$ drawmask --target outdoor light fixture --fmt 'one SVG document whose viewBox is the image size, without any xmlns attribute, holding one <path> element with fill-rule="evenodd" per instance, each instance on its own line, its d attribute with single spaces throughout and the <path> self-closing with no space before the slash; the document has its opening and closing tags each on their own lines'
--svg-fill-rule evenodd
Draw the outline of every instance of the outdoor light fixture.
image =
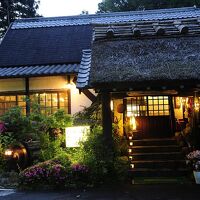
<svg viewBox="0 0 200 200">
<path fill-rule="evenodd" d="M 5 156 L 12 156 L 13 152 L 12 150 L 8 149 L 5 151 Z"/>
<path fill-rule="evenodd" d="M 131 164 L 131 167 L 132 169 L 136 167 L 135 166 L 134 164 Z"/>
<path fill-rule="evenodd" d="M 78 127 L 69 127 L 65 129 L 66 141 L 66 147 L 72 147 L 70 148 L 76 147 L 80 147 L 79 142 L 84 141 L 85 141 L 88 133 L 89 133 L 90 129 L 90 127 L 88 126 L 80 126 Z"/>
<path fill-rule="evenodd" d="M 133 146 L 133 142 L 130 142 L 130 146 Z"/>
<path fill-rule="evenodd" d="M 136 120 L 134 116 L 133 115 L 130 119 L 130 125 L 132 126 L 132 130 L 136 130 L 137 128 L 136 124 Z"/>
<path fill-rule="evenodd" d="M 196 111 L 199 111 L 200 107 L 199 99 L 197 98 L 195 98 L 194 105 Z"/>
<path fill-rule="evenodd" d="M 112 99 L 110 102 L 110 108 L 112 112 L 114 109 L 114 103 Z"/>
<path fill-rule="evenodd" d="M 132 151 L 132 149 L 129 149 L 128 152 L 131 153 Z"/>
</svg>

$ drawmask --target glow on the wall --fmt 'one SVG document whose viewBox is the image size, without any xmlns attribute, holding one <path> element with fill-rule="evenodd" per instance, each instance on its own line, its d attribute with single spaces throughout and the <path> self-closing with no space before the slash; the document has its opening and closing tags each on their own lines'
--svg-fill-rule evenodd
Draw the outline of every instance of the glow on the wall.
<svg viewBox="0 0 200 200">
<path fill-rule="evenodd" d="M 66 147 L 80 147 L 79 142 L 86 140 L 87 134 L 89 133 L 90 129 L 90 127 L 88 126 L 80 126 L 78 127 L 69 127 L 65 129 L 66 141 Z"/>
</svg>

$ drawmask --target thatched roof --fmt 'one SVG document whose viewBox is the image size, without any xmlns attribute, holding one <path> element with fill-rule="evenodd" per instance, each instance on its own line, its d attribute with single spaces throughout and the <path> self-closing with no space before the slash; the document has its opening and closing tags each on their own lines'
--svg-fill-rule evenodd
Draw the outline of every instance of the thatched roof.
<svg viewBox="0 0 200 200">
<path fill-rule="evenodd" d="M 121 83 L 126 82 L 137 83 L 154 81 L 162 83 L 161 81 L 171 82 L 180 81 L 200 81 L 200 36 L 194 36 L 192 37 L 163 38 L 136 40 L 128 40 L 98 41 L 93 44 L 92 51 L 92 56 L 90 78 L 89 84 L 93 86 L 98 84 Z"/>
</svg>

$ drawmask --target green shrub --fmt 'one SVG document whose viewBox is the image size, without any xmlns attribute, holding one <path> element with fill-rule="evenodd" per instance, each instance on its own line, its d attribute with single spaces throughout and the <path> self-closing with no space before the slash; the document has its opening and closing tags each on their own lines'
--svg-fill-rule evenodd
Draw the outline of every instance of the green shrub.
<svg viewBox="0 0 200 200">
<path fill-rule="evenodd" d="M 7 132 L 8 132 L 12 133 L 12 137 L 18 141 L 22 141 L 32 139 L 31 137 L 30 139 L 30 134 L 31 126 L 29 118 L 28 118 L 22 114 L 22 109 L 19 107 L 12 107 L 14 108 L 10 108 L 2 117 L 1 115 L 1 120 L 6 124 Z"/>
<path fill-rule="evenodd" d="M 48 160 L 54 158 L 58 155 L 64 153 L 64 148 L 63 150 L 62 145 L 64 138 L 64 136 L 61 136 L 55 139 L 50 136 L 49 133 L 43 133 L 42 135 L 41 133 L 40 139 L 41 147 L 40 154 L 39 158 L 41 162 L 42 161 Z"/>
<path fill-rule="evenodd" d="M 89 170 L 88 166 L 82 164 L 76 163 L 78 164 L 73 164 L 70 169 L 71 173 L 70 182 L 70 187 L 77 188 L 81 188 L 89 186 L 92 182 L 91 180 L 90 169 Z"/>
<path fill-rule="evenodd" d="M 126 179 L 126 174 L 128 170 L 128 161 L 124 159 L 123 162 L 120 158 L 119 160 L 120 152 L 122 152 L 118 150 L 119 143 L 121 138 L 115 139 L 114 140 L 115 142 L 114 149 L 113 149 L 106 145 L 104 137 L 102 132 L 102 128 L 100 127 L 94 127 L 88 135 L 88 137 L 86 141 L 81 143 L 80 147 L 73 155 L 73 160 L 71 161 L 81 163 L 89 167 L 90 171 L 91 177 L 93 184 L 97 184 L 102 183 L 114 181 L 122 179 Z M 122 171 L 124 170 L 126 171 L 123 175 Z"/>
</svg>

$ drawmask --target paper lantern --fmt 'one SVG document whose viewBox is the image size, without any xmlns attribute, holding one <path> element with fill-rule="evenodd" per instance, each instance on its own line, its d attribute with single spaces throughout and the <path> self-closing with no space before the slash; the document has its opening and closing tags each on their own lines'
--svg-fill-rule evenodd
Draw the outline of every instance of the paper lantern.
<svg viewBox="0 0 200 200">
<path fill-rule="evenodd" d="M 117 107 L 117 112 L 120 113 L 124 113 L 125 109 L 125 106 L 123 104 L 119 104 Z"/>
</svg>

